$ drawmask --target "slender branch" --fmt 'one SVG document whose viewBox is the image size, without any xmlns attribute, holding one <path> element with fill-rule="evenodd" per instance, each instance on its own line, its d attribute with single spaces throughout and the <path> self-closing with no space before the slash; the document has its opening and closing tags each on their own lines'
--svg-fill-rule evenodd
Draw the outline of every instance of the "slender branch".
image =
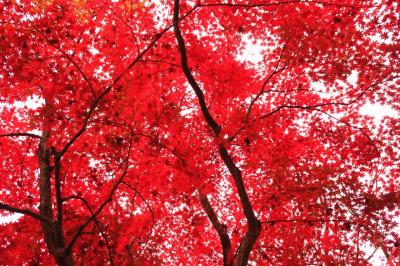
<svg viewBox="0 0 400 266">
<path fill-rule="evenodd" d="M 0 137 L 26 137 L 37 138 L 41 140 L 43 140 L 41 136 L 31 133 L 8 133 L 6 134 L 0 134 Z"/>
<path fill-rule="evenodd" d="M 322 1 L 306 0 L 294 0 L 292 1 L 287 1 L 268 3 L 249 4 L 231 3 L 219 3 L 201 4 L 198 6 L 203 7 L 226 7 L 247 8 L 256 8 L 267 7 L 284 5 L 293 4 L 318 4 L 326 6 L 330 6 L 343 7 L 357 9 L 364 8 L 362 7 L 346 4 L 341 4 Z"/>
<path fill-rule="evenodd" d="M 340 222 L 347 222 L 350 220 L 342 219 L 301 219 L 271 219 L 273 220 L 262 221 L 259 223 L 266 224 L 285 223 L 291 223 L 295 222 L 302 223 L 321 223 Z"/>
<path fill-rule="evenodd" d="M 353 99 L 348 102 L 329 102 L 310 105 L 282 105 L 278 107 L 274 110 L 258 118 L 260 119 L 264 119 L 269 117 L 273 115 L 283 109 L 301 109 L 305 110 L 310 109 L 312 110 L 320 107 L 333 106 L 349 106 L 355 103 L 369 91 L 374 87 L 379 85 L 385 82 L 393 80 L 399 77 L 397 76 L 393 76 L 393 77 L 377 82 L 375 82 L 366 87 L 361 93 Z"/>
<path fill-rule="evenodd" d="M 7 204 L 3 203 L 0 202 L 0 209 L 6 210 L 10 212 L 23 214 L 26 215 L 43 222 L 49 225 L 52 223 L 47 219 L 39 214 L 32 211 L 28 209 L 23 209 L 14 207 Z"/>
<path fill-rule="evenodd" d="M 150 62 L 148 63 L 153 63 L 157 64 L 160 63 L 169 65 L 175 67 L 180 67 L 180 65 L 170 62 L 162 60 L 148 59 L 143 59 L 140 61 L 146 63 Z"/>
<path fill-rule="evenodd" d="M 132 27 L 128 22 L 123 19 L 123 17 L 116 13 L 114 9 L 110 6 L 109 7 L 109 3 L 105 3 L 106 7 L 107 5 L 110 11 L 111 9 L 111 11 L 114 15 L 115 16 L 127 27 L 128 27 L 132 35 L 135 42 L 136 50 L 137 48 L 137 53 L 140 53 L 140 50 L 138 42 L 138 38 L 135 33 Z"/>
<path fill-rule="evenodd" d="M 269 81 L 277 74 L 287 68 L 284 67 L 280 69 L 279 68 L 280 63 L 283 57 L 283 55 L 290 40 L 290 36 L 285 42 L 282 49 L 281 50 L 278 60 L 273 71 L 266 79 L 262 85 L 260 90 L 258 94 L 253 98 L 249 105 L 247 112 L 246 111 L 245 121 L 248 121 L 248 119 L 252 110 L 252 108 L 255 103 L 261 96 L 265 91 L 265 88 Z"/>
<path fill-rule="evenodd" d="M 145 245 L 149 241 L 150 237 L 153 232 L 155 224 L 155 216 L 153 210 L 150 205 L 146 200 L 136 188 L 130 184 L 126 182 L 122 181 L 121 183 L 134 191 L 136 195 L 138 195 L 145 204 L 146 206 L 149 210 L 151 214 L 152 222 L 151 228 L 150 229 L 148 233 L 147 239 Z M 134 260 L 142 253 L 143 249 L 142 250 L 142 251 L 136 255 L 133 259 Z"/>
<path fill-rule="evenodd" d="M 374 142 L 375 142 L 367 132 L 365 132 L 364 128 L 358 127 L 353 125 L 348 122 L 347 122 L 342 119 L 336 117 L 330 114 L 329 113 L 317 108 L 311 108 L 311 110 L 314 110 L 320 112 L 333 119 L 338 121 L 338 122 L 342 123 L 348 127 L 354 129 L 359 130 L 370 142 L 374 147 L 377 153 L 380 154 L 380 152 L 378 148 L 375 144 Z"/>
<path fill-rule="evenodd" d="M 141 194 L 137 189 L 130 184 L 124 181 L 123 181 L 120 183 L 128 187 L 134 191 L 142 200 L 144 202 L 146 206 L 149 210 L 151 214 L 153 224 L 154 226 L 155 222 L 155 217 L 154 212 L 150 205 L 147 201 Z M 150 231 L 152 231 L 153 227 L 152 225 L 152 227 Z"/>
</svg>

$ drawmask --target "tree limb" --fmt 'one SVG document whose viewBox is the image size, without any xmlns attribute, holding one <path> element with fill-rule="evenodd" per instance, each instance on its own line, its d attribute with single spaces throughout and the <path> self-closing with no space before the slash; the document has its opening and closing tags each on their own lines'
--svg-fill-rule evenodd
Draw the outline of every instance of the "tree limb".
<svg viewBox="0 0 400 266">
<path fill-rule="evenodd" d="M 0 209 L 6 210 L 10 212 L 23 214 L 31 217 L 45 223 L 50 225 L 51 223 L 49 220 L 39 214 L 32 211 L 28 209 L 23 209 L 14 207 L 7 204 L 3 203 L 0 202 Z"/>
<path fill-rule="evenodd" d="M 7 133 L 5 134 L 0 134 L 0 137 L 26 137 L 37 138 L 41 140 L 43 140 L 41 136 L 31 133 Z"/>
<path fill-rule="evenodd" d="M 220 156 L 229 170 L 234 180 L 238 193 L 241 202 L 243 207 L 243 211 L 247 221 L 248 227 L 247 231 L 240 243 L 238 255 L 235 261 L 235 265 L 246 265 L 251 251 L 261 231 L 261 225 L 255 215 L 243 183 L 241 172 L 232 159 L 223 143 L 221 143 L 218 148 Z M 204 94 L 197 82 L 191 73 L 188 63 L 186 48 L 183 37 L 178 24 L 179 14 L 179 6 L 180 8 L 179 0 L 174 0 L 174 12 L 173 17 L 174 29 L 179 51 L 181 61 L 181 65 L 184 75 L 194 91 L 196 95 L 203 115 L 208 125 L 213 131 L 216 137 L 219 137 L 221 131 L 221 127 L 214 119 L 209 112 L 204 98 Z"/>
</svg>

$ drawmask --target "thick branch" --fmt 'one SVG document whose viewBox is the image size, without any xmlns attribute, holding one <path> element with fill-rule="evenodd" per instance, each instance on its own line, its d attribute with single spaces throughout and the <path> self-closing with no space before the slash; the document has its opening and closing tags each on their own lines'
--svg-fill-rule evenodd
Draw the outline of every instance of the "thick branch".
<svg viewBox="0 0 400 266">
<path fill-rule="evenodd" d="M 60 176 L 61 166 L 60 162 L 60 158 L 55 153 L 54 160 L 54 173 L 55 185 L 56 197 L 57 215 L 56 226 L 58 231 L 62 233 L 63 232 L 62 227 L 63 218 L 62 197 L 61 187 Z"/>
<path fill-rule="evenodd" d="M 2 209 L 6 210 L 10 212 L 24 214 L 36 219 L 47 224 L 48 224 L 52 223 L 47 219 L 39 214 L 32 211 L 28 209 L 23 209 L 14 207 L 7 204 L 3 203 L 0 202 L 0 209 Z"/>
<path fill-rule="evenodd" d="M 49 131 L 43 130 L 42 135 L 42 139 L 40 142 L 38 149 L 38 154 L 40 173 L 40 179 L 39 181 L 40 185 L 39 189 L 40 195 L 40 203 L 39 205 L 40 215 L 50 221 L 50 224 L 41 222 L 41 226 L 45 241 L 49 251 L 54 257 L 58 265 L 65 266 L 72 266 L 74 263 L 70 252 L 65 249 L 65 245 L 64 238 L 61 226 L 61 220 L 54 223 L 53 220 L 53 213 L 52 200 L 51 185 L 52 167 L 50 161 L 52 150 L 48 145 Z M 50 117 L 45 117 L 46 121 Z M 55 189 L 57 190 L 61 188 L 60 187 Z M 57 210 L 61 212 L 61 209 Z M 56 215 L 60 217 L 62 215 Z"/>
<path fill-rule="evenodd" d="M 248 229 L 240 244 L 238 255 L 235 260 L 235 265 L 247 265 L 248 259 L 251 251 L 261 231 L 261 225 L 255 215 L 244 186 L 240 169 L 236 166 L 223 143 L 219 144 L 219 153 L 225 164 L 228 168 L 234 180 L 239 196 L 248 225 Z M 195 92 L 203 115 L 207 123 L 211 128 L 216 136 L 218 137 L 221 131 L 221 127 L 210 114 L 205 101 L 203 92 L 191 73 L 188 63 L 187 55 L 183 37 L 180 30 L 178 22 L 179 14 L 179 0 L 174 0 L 174 8 L 173 21 L 175 25 L 175 35 L 177 40 L 181 61 L 182 69 L 187 80 Z"/>
<path fill-rule="evenodd" d="M 189 83 L 193 89 L 197 97 L 202 113 L 208 124 L 212 129 L 218 137 L 221 130 L 220 125 L 216 122 L 209 112 L 207 106 L 203 92 L 199 86 L 195 79 L 191 73 L 188 63 L 187 54 L 185 44 L 178 24 L 179 20 L 179 1 L 175 0 L 173 21 L 175 34 L 178 44 L 180 55 L 182 69 Z"/>
</svg>

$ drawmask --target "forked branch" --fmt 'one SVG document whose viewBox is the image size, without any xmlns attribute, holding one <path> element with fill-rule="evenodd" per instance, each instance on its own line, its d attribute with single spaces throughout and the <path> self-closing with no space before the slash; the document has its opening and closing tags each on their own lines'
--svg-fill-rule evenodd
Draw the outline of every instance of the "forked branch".
<svg viewBox="0 0 400 266">
<path fill-rule="evenodd" d="M 212 225 L 217 232 L 219 236 L 222 247 L 223 253 L 223 261 L 224 265 L 229 265 L 231 258 L 230 254 L 231 252 L 231 242 L 226 225 L 221 223 L 218 218 L 211 205 L 206 195 L 205 195 L 200 191 L 198 191 L 199 195 L 200 202 L 204 211 L 205 211 Z"/>
</svg>

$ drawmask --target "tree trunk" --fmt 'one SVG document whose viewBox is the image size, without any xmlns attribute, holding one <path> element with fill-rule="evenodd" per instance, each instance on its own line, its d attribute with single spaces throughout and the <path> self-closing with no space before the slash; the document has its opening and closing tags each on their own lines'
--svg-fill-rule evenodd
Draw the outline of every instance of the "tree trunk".
<svg viewBox="0 0 400 266">
<path fill-rule="evenodd" d="M 71 253 L 66 251 L 64 238 L 61 225 L 63 220 L 58 220 L 54 221 L 51 192 L 51 181 L 53 168 L 51 165 L 51 156 L 55 156 L 56 152 L 51 149 L 48 144 L 50 133 L 51 113 L 47 112 L 44 117 L 45 121 L 42 133 L 42 138 L 39 143 L 38 152 L 39 167 L 40 171 L 39 180 L 40 203 L 39 208 L 40 215 L 48 221 L 41 221 L 41 227 L 44 235 L 44 239 L 50 254 L 54 257 L 58 265 L 63 266 L 70 266 L 74 265 Z M 61 187 L 57 187 L 56 190 L 60 191 Z M 50 107 L 46 101 L 46 107 Z M 60 165 L 58 163 L 58 175 Z M 57 211 L 62 212 L 59 208 Z M 57 200 L 61 202 L 61 198 Z M 56 186 L 60 185 L 58 182 Z"/>
</svg>

